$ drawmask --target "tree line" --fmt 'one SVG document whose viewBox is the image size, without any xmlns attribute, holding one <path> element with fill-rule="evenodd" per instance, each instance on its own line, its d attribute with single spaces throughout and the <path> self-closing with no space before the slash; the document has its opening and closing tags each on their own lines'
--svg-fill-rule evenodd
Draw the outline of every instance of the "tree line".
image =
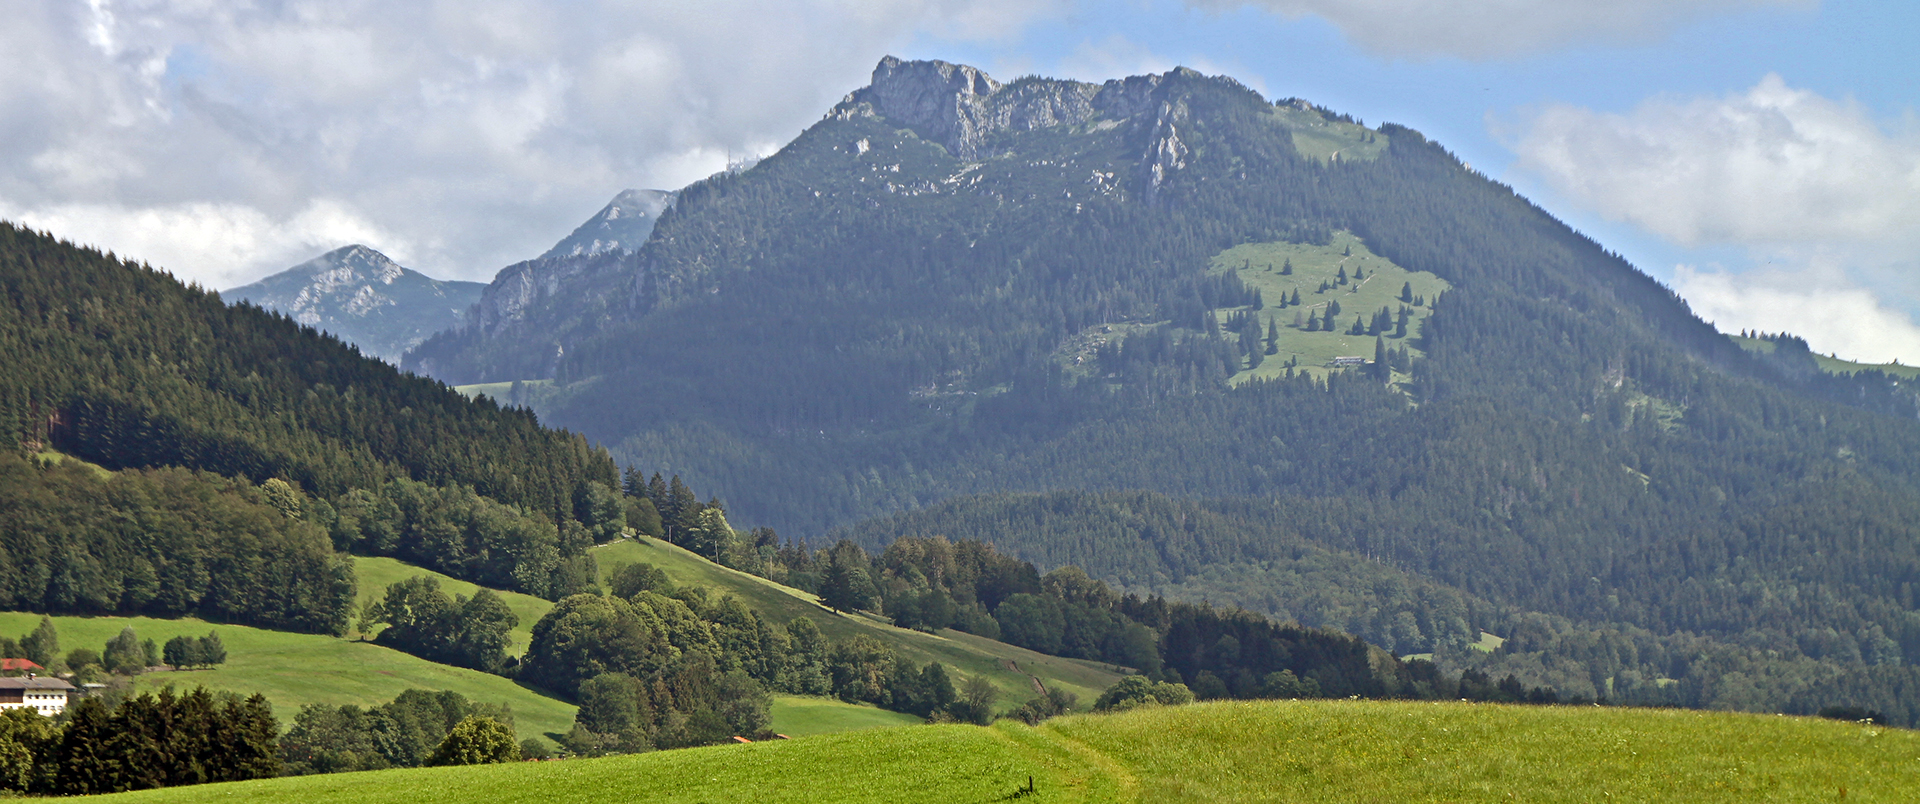
<svg viewBox="0 0 1920 804">
<path fill-rule="evenodd" d="M 60 722 L 21 708 L 0 713 L 0 789 L 32 794 L 86 795 L 278 776 L 282 767 L 278 751 L 278 726 L 265 699 L 257 694 L 243 699 L 230 693 L 210 693 L 202 687 L 181 695 L 168 688 L 127 698 L 112 707 L 98 697 L 81 698 Z"/>
</svg>

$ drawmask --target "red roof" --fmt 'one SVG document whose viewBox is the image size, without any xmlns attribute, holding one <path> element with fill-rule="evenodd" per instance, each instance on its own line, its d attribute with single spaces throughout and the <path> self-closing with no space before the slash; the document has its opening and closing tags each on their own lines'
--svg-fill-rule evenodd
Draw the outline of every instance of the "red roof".
<svg viewBox="0 0 1920 804">
<path fill-rule="evenodd" d="M 28 659 L 20 658 L 0 658 L 0 671 L 34 671 L 43 670 L 44 668 Z"/>
</svg>

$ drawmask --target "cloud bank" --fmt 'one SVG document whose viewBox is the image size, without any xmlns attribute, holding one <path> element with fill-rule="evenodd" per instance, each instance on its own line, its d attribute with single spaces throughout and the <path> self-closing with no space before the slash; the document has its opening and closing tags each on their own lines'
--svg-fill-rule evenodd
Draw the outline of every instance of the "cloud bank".
<svg viewBox="0 0 1920 804">
<path fill-rule="evenodd" d="M 1858 105 L 1791 88 L 1777 75 L 1768 75 L 1749 91 L 1723 98 L 1655 99 L 1626 114 L 1607 114 L 1565 105 L 1551 107 L 1536 115 L 1514 145 L 1520 169 L 1542 176 L 1554 190 L 1612 219 L 1629 221 L 1681 245 L 1792 243 L 1844 240 L 1884 241 L 1906 239 L 1920 230 L 1920 138 L 1914 131 L 1887 133 Z"/>
<path fill-rule="evenodd" d="M 345 0 L 234 4 L 170 0 L 90 0 L 86 3 L 14 3 L 0 38 L 0 101 L 0 215 L 120 252 L 217 288 L 240 284 L 347 242 L 364 242 L 438 276 L 485 279 L 505 263 L 538 254 L 626 186 L 675 187 L 724 167 L 728 157 L 770 151 L 808 125 L 840 95 L 862 85 L 878 56 L 917 37 L 988 39 L 1010 35 L 1056 6 L 1015 0 L 711 0 L 705 3 L 543 2 L 529 0 L 399 3 Z"/>
<path fill-rule="evenodd" d="M 1479 60 L 1528 55 L 1563 45 L 1610 44 L 1642 44 L 1657 41 L 1681 24 L 1712 15 L 1763 7 L 1812 7 L 1817 0 L 1554 0 L 1257 0 L 1188 0 L 1190 6 L 1217 11 L 1254 7 L 1291 18 L 1321 17 L 1341 30 L 1351 41 L 1381 56 L 1416 58 L 1450 57 Z"/>
<path fill-rule="evenodd" d="M 1920 358 L 1920 333 L 1909 313 L 1920 306 L 1920 175 L 1920 130 L 1911 119 L 1885 127 L 1858 104 L 1791 87 L 1779 75 L 1767 75 L 1749 90 L 1721 97 L 1655 98 L 1619 115 L 1559 104 L 1536 112 L 1509 144 L 1517 154 L 1516 168 L 1540 178 L 1553 192 L 1606 218 L 1628 222 L 1682 247 L 1733 246 L 1746 249 L 1754 265 L 1772 264 L 1766 271 L 1676 270 L 1676 290 L 1724 330 L 1748 328 L 1801 333 L 1817 351 L 1873 361 Z"/>
</svg>

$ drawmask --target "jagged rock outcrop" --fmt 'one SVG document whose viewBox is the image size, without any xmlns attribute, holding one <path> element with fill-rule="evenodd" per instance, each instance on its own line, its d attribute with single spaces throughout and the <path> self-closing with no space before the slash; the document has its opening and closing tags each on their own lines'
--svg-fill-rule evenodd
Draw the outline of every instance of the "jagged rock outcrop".
<svg viewBox="0 0 1920 804">
<path fill-rule="evenodd" d="M 1072 81 L 1033 80 L 1004 85 L 974 67 L 938 61 L 904 61 L 888 55 L 876 67 L 870 85 L 847 96 L 839 109 L 849 111 L 865 103 L 874 113 L 915 130 L 924 139 L 942 144 L 955 157 L 971 161 L 987 155 L 984 148 L 987 135 L 999 130 L 1030 129 L 1085 122 L 1095 115 L 1093 100 L 1101 87 Z"/>
<path fill-rule="evenodd" d="M 924 139 L 940 144 L 957 158 L 972 161 L 990 157 L 989 139 L 993 132 L 1085 124 L 1094 120 L 1136 121 L 1148 129 L 1140 166 L 1140 187 L 1146 200 L 1152 201 L 1171 174 L 1185 167 L 1188 150 L 1180 131 L 1190 115 L 1183 100 L 1163 98 L 1160 90 L 1169 78 L 1201 78 L 1199 73 L 1183 67 L 1165 74 L 1111 80 L 1099 85 L 1053 79 L 1026 79 L 1003 85 L 976 68 L 939 61 L 905 61 L 888 55 L 876 66 L 870 85 L 847 96 L 832 114 L 837 115 L 874 114 L 911 129 Z"/>
</svg>

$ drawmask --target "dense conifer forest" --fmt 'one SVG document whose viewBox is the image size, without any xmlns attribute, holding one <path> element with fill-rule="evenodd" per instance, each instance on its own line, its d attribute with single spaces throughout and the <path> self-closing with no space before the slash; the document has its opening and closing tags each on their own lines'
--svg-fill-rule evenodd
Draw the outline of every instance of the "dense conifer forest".
<svg viewBox="0 0 1920 804">
<path fill-rule="evenodd" d="M 60 450 L 110 468 L 178 466 L 261 482 L 278 477 L 326 499 L 402 477 L 436 485 L 464 484 L 483 496 L 555 519 L 571 518 L 577 489 L 584 482 L 618 483 L 615 464 L 578 436 L 545 430 L 526 412 L 470 401 L 431 380 L 406 375 L 291 319 L 243 304 L 228 308 L 214 292 L 182 285 L 166 274 L 8 224 L 0 225 L 0 347 L 10 361 L 0 380 L 0 430 L 10 443 Z"/>
</svg>

